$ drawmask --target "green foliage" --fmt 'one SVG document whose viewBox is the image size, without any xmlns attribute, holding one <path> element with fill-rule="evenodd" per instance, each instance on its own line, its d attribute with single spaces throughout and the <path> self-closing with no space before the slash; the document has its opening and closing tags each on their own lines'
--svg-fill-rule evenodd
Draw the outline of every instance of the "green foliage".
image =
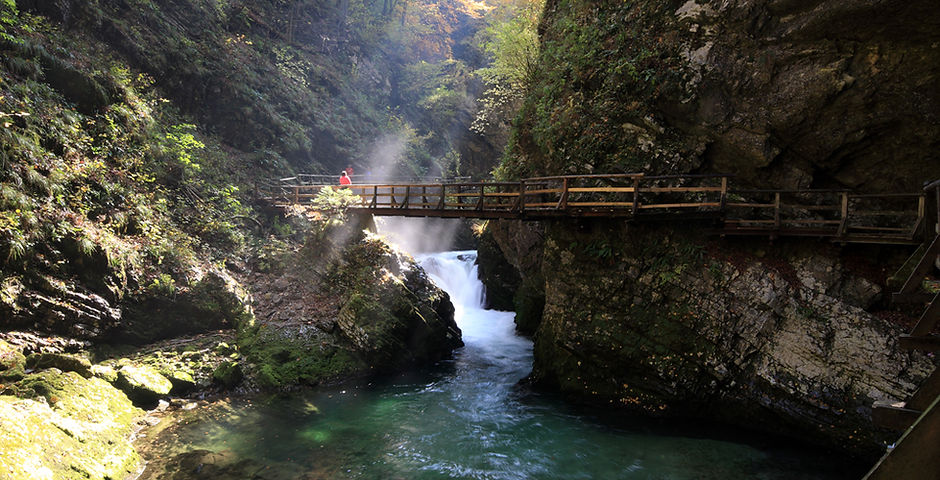
<svg viewBox="0 0 940 480">
<path fill-rule="evenodd" d="M 489 65 L 476 71 L 486 84 L 487 89 L 479 100 L 481 107 L 471 126 L 472 130 L 479 133 L 486 133 L 487 129 L 499 123 L 514 112 L 513 106 L 521 100 L 536 71 L 539 49 L 539 42 L 537 28 L 541 12 L 544 7 L 544 0 L 520 0 L 503 4 L 487 17 L 489 25 L 482 33 L 481 45 L 491 61 Z"/>
<path fill-rule="evenodd" d="M 176 288 L 176 282 L 171 276 L 165 273 L 162 273 L 155 276 L 148 286 L 148 291 L 154 294 L 171 297 L 175 294 Z"/>
<path fill-rule="evenodd" d="M 201 167 L 194 157 L 194 153 L 205 148 L 205 144 L 195 138 L 194 133 L 196 126 L 191 124 L 181 124 L 172 126 L 164 136 L 166 142 L 164 147 L 170 158 L 176 162 L 174 166 L 180 170 L 183 179 L 191 177 L 198 173 L 201 169 Z"/>
<path fill-rule="evenodd" d="M 19 12 L 15 0 L 0 0 L 0 39 L 7 41 L 15 41 L 14 37 L 8 33 L 8 29 L 15 26 L 18 22 Z"/>
<path fill-rule="evenodd" d="M 669 173 L 674 168 L 672 156 L 659 165 L 649 146 L 655 142 L 656 148 L 681 150 L 686 140 L 661 125 L 651 107 L 666 99 L 683 99 L 687 66 L 679 53 L 681 46 L 676 35 L 668 35 L 674 28 L 674 9 L 669 4 L 650 0 L 599 3 L 580 0 L 560 0 L 544 23 L 545 29 L 535 70 L 511 137 L 507 155 L 499 172 L 502 176 L 522 176 L 545 173 L 573 173 L 595 171 L 622 172 L 649 171 Z"/>
<path fill-rule="evenodd" d="M 514 91 L 522 91 L 536 70 L 539 48 L 537 28 L 541 12 L 544 7 L 544 0 L 521 0 L 503 5 L 501 10 L 493 13 L 494 18 L 484 32 L 483 50 L 493 59 L 491 65 L 480 69 L 476 72 L 490 85 L 506 85 Z"/>
<path fill-rule="evenodd" d="M 323 187 L 312 201 L 312 206 L 316 210 L 328 221 L 345 221 L 347 211 L 349 207 L 359 204 L 362 201 L 360 197 L 354 194 L 349 189 L 342 188 Z"/>
</svg>

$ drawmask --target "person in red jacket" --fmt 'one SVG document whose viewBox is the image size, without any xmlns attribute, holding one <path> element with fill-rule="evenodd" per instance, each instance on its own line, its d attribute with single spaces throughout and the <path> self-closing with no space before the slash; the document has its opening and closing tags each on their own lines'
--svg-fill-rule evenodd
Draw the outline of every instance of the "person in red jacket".
<svg viewBox="0 0 940 480">
<path fill-rule="evenodd" d="M 342 185 L 350 185 L 351 181 L 347 174 L 348 173 L 345 170 L 341 172 L 340 183 Z"/>
</svg>

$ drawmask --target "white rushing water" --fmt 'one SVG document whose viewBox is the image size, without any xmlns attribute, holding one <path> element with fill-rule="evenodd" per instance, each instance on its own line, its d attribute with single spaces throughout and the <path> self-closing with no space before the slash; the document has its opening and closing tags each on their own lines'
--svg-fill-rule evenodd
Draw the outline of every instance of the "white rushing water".
<svg viewBox="0 0 940 480">
<path fill-rule="evenodd" d="M 532 341 L 516 334 L 514 321 L 515 313 L 484 309 L 484 286 L 478 278 L 478 270 L 475 251 L 455 251 L 419 257 L 419 261 L 434 283 L 448 293 L 455 308 L 455 319 L 461 329 L 465 347 L 457 360 L 464 361 L 483 361 L 492 363 L 500 369 L 500 378 L 489 378 L 493 381 L 515 383 L 530 372 L 532 357 Z M 495 372 L 487 371 L 486 376 Z"/>
</svg>

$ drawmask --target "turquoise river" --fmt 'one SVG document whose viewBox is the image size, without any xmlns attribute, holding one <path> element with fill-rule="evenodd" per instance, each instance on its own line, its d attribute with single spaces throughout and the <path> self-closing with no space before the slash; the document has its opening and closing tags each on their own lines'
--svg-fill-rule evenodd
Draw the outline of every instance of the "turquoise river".
<svg viewBox="0 0 940 480">
<path fill-rule="evenodd" d="M 716 426 L 647 420 L 568 404 L 552 395 L 530 390 L 522 381 L 532 369 L 532 342 L 514 332 L 513 313 L 483 309 L 483 289 L 476 277 L 475 251 L 428 254 L 419 259 L 434 281 L 451 295 L 465 344 L 449 359 L 429 368 L 378 382 L 272 396 L 254 396 L 219 400 L 193 410 L 174 413 L 172 425 L 153 434 L 142 453 L 149 463 L 139 479 L 406 479 L 762 479 L 859 479 L 863 471 L 822 452 L 783 440 Z"/>
</svg>

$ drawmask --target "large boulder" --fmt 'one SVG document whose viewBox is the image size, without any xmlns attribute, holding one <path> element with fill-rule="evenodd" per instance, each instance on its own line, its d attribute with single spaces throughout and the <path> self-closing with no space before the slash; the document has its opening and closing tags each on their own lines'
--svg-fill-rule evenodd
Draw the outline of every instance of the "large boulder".
<svg viewBox="0 0 940 480">
<path fill-rule="evenodd" d="M 160 398 L 169 394 L 173 387 L 172 382 L 162 375 L 155 369 L 147 365 L 137 365 L 125 364 L 117 372 L 117 380 L 115 385 L 127 394 L 135 404 L 145 407 L 154 406 Z"/>
<path fill-rule="evenodd" d="M 32 374 L 0 393 L 0 443 L 3 453 L 0 457 L 0 468 L 5 478 L 70 479 L 87 479 L 100 480 L 125 478 L 136 470 L 139 459 L 130 442 L 136 417 L 142 414 L 124 394 L 103 380 L 96 378 L 86 379 L 74 372 L 63 372 L 57 369 L 48 369 L 36 374 Z"/>
<path fill-rule="evenodd" d="M 446 293 L 434 286 L 413 259 L 393 249 L 378 237 L 364 234 L 353 226 L 347 225 L 328 232 L 314 232 L 297 259 L 298 268 L 280 274 L 272 281 L 266 276 L 258 277 L 256 296 L 257 325 L 239 331 L 239 347 L 249 361 L 245 374 L 253 381 L 265 388 L 287 388 L 300 384 L 309 385 L 398 370 L 438 360 L 462 344 L 459 329 L 453 319 L 454 310 Z"/>
</svg>

